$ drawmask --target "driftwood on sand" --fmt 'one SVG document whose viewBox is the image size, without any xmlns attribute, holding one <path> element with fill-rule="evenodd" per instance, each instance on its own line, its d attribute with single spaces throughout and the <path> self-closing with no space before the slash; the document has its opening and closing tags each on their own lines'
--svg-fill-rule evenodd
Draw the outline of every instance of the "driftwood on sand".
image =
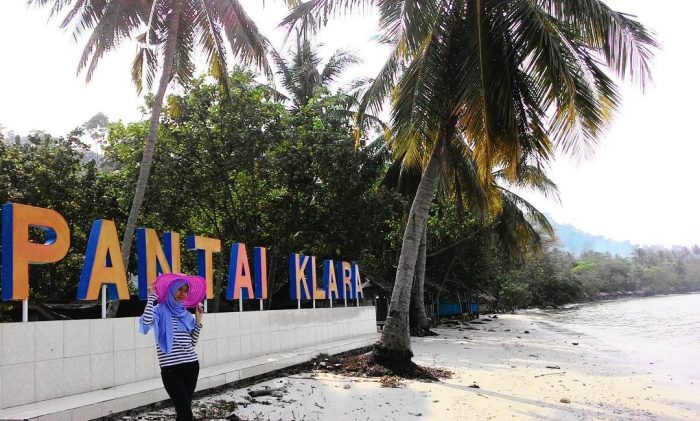
<svg viewBox="0 0 700 421">
<path fill-rule="evenodd" d="M 286 390 L 287 391 L 285 387 L 281 387 L 277 388 L 267 388 L 255 390 L 252 390 L 248 392 L 249 396 L 253 397 L 257 397 L 271 395 L 275 394 L 276 395 L 280 393 L 286 393 Z"/>
</svg>

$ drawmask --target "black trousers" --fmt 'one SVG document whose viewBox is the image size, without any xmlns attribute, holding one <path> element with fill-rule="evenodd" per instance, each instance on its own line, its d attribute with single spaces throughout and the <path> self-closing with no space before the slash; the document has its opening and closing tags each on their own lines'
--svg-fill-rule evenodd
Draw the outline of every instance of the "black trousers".
<svg viewBox="0 0 700 421">
<path fill-rule="evenodd" d="M 194 362 L 179 364 L 171 366 L 161 367 L 161 375 L 164 386 L 174 405 L 177 415 L 177 421 L 192 421 L 193 417 L 191 405 L 193 396 L 197 382 L 199 370 L 199 361 Z"/>
</svg>

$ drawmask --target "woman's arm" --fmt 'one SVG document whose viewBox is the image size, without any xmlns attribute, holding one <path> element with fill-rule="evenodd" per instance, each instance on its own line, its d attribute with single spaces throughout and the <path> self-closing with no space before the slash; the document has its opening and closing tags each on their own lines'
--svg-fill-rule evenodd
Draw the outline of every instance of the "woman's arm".
<svg viewBox="0 0 700 421">
<path fill-rule="evenodd" d="M 195 323 L 195 327 L 194 328 L 190 333 L 190 335 L 192 339 L 192 345 L 193 347 L 197 345 L 198 340 L 202 325 L 201 323 Z"/>
<path fill-rule="evenodd" d="M 143 315 L 142 315 L 140 320 L 141 328 L 141 333 L 147 333 L 149 329 L 153 326 L 153 315 L 154 311 L 155 303 L 158 297 L 153 291 L 148 295 L 148 299 L 146 302 L 146 307 L 143 311 Z"/>
<path fill-rule="evenodd" d="M 200 332 L 202 327 L 203 309 L 201 304 L 196 307 L 195 312 L 195 327 L 190 333 L 192 340 L 192 346 L 196 346 Z"/>
</svg>

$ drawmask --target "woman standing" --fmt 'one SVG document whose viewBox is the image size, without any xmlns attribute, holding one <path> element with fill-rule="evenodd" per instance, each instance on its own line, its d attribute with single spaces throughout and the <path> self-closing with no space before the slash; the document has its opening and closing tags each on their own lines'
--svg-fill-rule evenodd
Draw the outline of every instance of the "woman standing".
<svg viewBox="0 0 700 421">
<path fill-rule="evenodd" d="M 195 348 L 202 325 L 203 309 L 200 303 L 206 294 L 206 281 L 202 277 L 179 274 L 168 274 L 157 277 L 153 289 L 149 288 L 149 294 L 146 307 L 140 319 L 140 332 L 146 334 L 153 328 L 156 341 L 157 356 L 161 370 L 161 375 L 164 386 L 174 405 L 177 415 L 177 421 L 191 421 L 193 417 L 191 405 L 198 378 L 199 368 L 198 358 Z M 185 307 L 195 307 L 194 317 Z"/>
</svg>

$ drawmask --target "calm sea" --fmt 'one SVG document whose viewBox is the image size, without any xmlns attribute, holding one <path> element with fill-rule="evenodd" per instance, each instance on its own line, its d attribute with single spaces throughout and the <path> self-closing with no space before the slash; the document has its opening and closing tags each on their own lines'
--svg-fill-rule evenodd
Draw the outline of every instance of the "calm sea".
<svg viewBox="0 0 700 421">
<path fill-rule="evenodd" d="M 563 332 L 583 334 L 597 341 L 601 350 L 622 354 L 619 355 L 645 365 L 648 369 L 666 378 L 681 377 L 688 379 L 696 385 L 700 385 L 700 294 L 693 294 L 618 300 L 576 305 L 562 309 L 537 311 L 532 314 L 545 323 Z"/>
</svg>

